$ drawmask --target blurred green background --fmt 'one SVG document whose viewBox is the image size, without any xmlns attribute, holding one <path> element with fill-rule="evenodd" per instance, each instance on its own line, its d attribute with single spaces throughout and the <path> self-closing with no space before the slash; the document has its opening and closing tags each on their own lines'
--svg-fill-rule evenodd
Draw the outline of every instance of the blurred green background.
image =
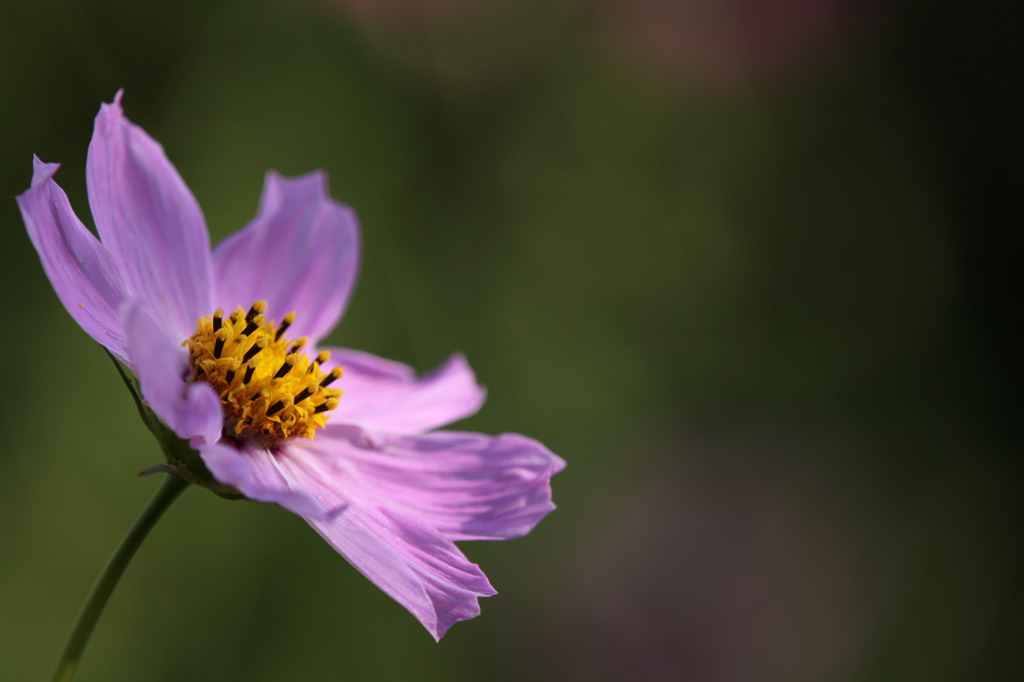
<svg viewBox="0 0 1024 682">
<path fill-rule="evenodd" d="M 273 507 L 224 501 L 202 490 L 188 490 L 146 542 L 109 605 L 83 661 L 78 680 L 690 680 L 701 682 L 1018 679 L 1021 670 L 1020 341 L 1009 329 L 1020 308 L 1011 274 L 1019 256 L 1021 144 L 1016 27 L 993 2 L 905 3 L 846 0 L 534 0 L 194 0 L 155 2 L 47 0 L 0 9 L 0 211 L 5 319 L 0 478 L 0 681 L 47 679 L 91 582 L 159 481 L 134 475 L 162 458 L 108 361 L 61 309 L 28 242 L 13 198 L 30 184 L 32 154 L 63 164 L 58 180 L 89 224 L 83 169 L 94 115 L 123 86 L 127 115 L 160 140 L 204 208 L 215 242 L 253 217 L 265 171 L 328 170 L 333 195 L 358 210 L 365 240 L 362 274 L 350 311 L 329 340 L 430 369 L 452 351 L 465 351 L 490 395 L 485 408 L 459 428 L 531 434 L 569 461 L 553 484 L 559 508 L 527 538 L 507 543 L 463 543 L 501 593 L 437 645 L 412 617 L 349 567 L 298 518 Z"/>
</svg>

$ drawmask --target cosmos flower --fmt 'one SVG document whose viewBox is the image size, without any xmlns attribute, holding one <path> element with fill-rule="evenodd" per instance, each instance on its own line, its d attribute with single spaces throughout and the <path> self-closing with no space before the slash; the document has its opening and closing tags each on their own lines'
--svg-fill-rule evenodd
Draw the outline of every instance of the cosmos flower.
<svg viewBox="0 0 1024 682">
<path fill-rule="evenodd" d="M 460 540 L 516 538 L 527 533 L 552 509 L 550 479 L 565 463 L 538 442 L 514 433 L 495 436 L 435 429 L 477 412 L 485 397 L 465 359 L 456 354 L 422 379 L 405 365 L 359 351 L 318 346 L 342 316 L 355 282 L 359 259 L 359 231 L 352 210 L 328 197 L 325 176 L 318 172 L 291 179 L 268 173 L 257 217 L 211 252 L 205 221 L 195 199 L 157 142 L 123 116 L 120 93 L 98 113 L 87 161 L 88 196 L 99 240 L 83 225 L 53 177 L 59 166 L 36 159 L 31 187 L 17 198 L 31 240 L 62 304 L 81 327 L 134 373 L 148 410 L 187 447 L 169 448 L 167 470 L 226 495 L 277 504 L 303 517 L 338 553 L 410 612 L 439 640 L 452 623 L 479 615 L 478 597 L 496 594 L 485 576 L 453 543 Z"/>
</svg>

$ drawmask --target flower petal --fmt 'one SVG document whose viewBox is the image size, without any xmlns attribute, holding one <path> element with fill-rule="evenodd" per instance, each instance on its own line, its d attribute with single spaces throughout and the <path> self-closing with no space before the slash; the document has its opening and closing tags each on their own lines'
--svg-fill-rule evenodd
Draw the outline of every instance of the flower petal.
<svg viewBox="0 0 1024 682">
<path fill-rule="evenodd" d="M 343 450 L 337 448 L 300 445 L 294 442 L 277 454 L 277 464 L 289 480 L 308 491 L 324 505 L 342 509 L 335 517 L 328 519 L 306 519 L 333 547 L 370 580 L 410 611 L 438 640 L 454 622 L 471 618 L 479 614 L 478 598 L 496 594 L 479 567 L 469 561 L 452 542 L 420 519 L 404 515 L 394 501 L 364 495 Z"/>
<path fill-rule="evenodd" d="M 152 410 L 181 438 L 192 441 L 197 445 L 214 443 L 219 440 L 224 418 L 220 400 L 213 388 L 204 383 L 186 383 L 189 370 L 188 353 L 148 312 L 142 299 L 131 299 L 123 305 L 120 314 L 127 341 L 129 359 L 139 380 L 144 399 Z"/>
<path fill-rule="evenodd" d="M 236 488 L 248 498 L 255 501 L 277 504 L 307 519 L 327 519 L 337 514 L 340 509 L 315 498 L 287 475 L 278 465 L 278 455 L 256 447 L 240 450 L 222 443 L 200 447 L 200 453 L 206 466 L 218 481 Z"/>
<path fill-rule="evenodd" d="M 351 209 L 331 199 L 327 193 L 326 176 L 318 171 L 290 180 L 270 171 L 266 178 L 258 215 L 246 228 L 223 241 L 215 250 L 217 290 L 217 304 L 230 311 L 238 307 L 248 308 L 256 300 L 267 300 L 267 317 L 279 321 L 289 312 L 296 311 L 296 319 L 289 332 L 292 337 L 308 336 L 313 346 L 337 324 L 349 299 L 358 270 L 359 238 L 357 221 Z"/>
<path fill-rule="evenodd" d="M 475 433 L 440 431 L 418 436 L 389 438 L 379 443 L 351 436 L 341 428 L 328 426 L 311 447 L 333 451 L 343 458 L 351 482 L 345 483 L 349 493 L 364 503 L 387 508 L 431 527 L 450 540 L 509 539 L 524 536 L 555 507 L 551 500 L 550 478 L 564 468 L 565 462 L 539 442 L 517 434 L 505 434 L 495 437 Z"/>
<path fill-rule="evenodd" d="M 478 598 L 497 594 L 476 564 L 471 563 L 453 543 L 434 531 L 384 509 L 371 510 L 352 505 L 330 522 L 309 520 L 310 525 L 337 551 L 365 576 L 414 615 L 437 641 L 456 622 L 473 618 L 480 614 Z"/>
<path fill-rule="evenodd" d="M 212 312 L 212 282 L 208 235 L 202 214 L 193 196 L 157 142 L 123 116 L 120 91 L 112 104 L 103 105 L 97 117 L 87 159 L 87 179 L 90 204 L 100 237 L 112 256 L 130 293 L 145 299 L 150 309 L 161 318 L 174 337 L 185 340 L 194 330 L 198 319 Z"/>
<path fill-rule="evenodd" d="M 40 258 L 44 269 L 64 307 L 86 333 L 121 359 L 127 361 L 124 333 L 116 312 L 125 298 L 124 286 L 110 255 L 74 214 L 66 195 L 52 178 L 60 165 L 45 163 L 35 157 L 32 185 L 16 199 L 30 238 Z"/>
<path fill-rule="evenodd" d="M 222 443 L 201 448 L 204 462 L 219 481 L 235 487 L 251 499 L 280 504 L 301 516 L 355 567 L 379 587 L 411 612 L 438 640 L 454 622 L 479 615 L 478 598 L 496 593 L 478 567 L 467 560 L 452 542 L 426 525 L 383 508 L 366 505 L 351 494 L 349 487 L 352 480 L 342 453 L 293 441 L 273 452 L 234 449 Z"/>
<path fill-rule="evenodd" d="M 476 382 L 471 368 L 461 354 L 455 354 L 432 372 L 417 380 L 411 367 L 359 351 L 331 347 L 331 365 L 341 365 L 343 374 L 336 386 L 344 391 L 339 406 L 331 415 L 332 422 L 356 425 L 368 431 L 385 434 L 405 434 L 418 433 L 446 425 L 475 413 L 485 401 L 485 391 Z"/>
</svg>

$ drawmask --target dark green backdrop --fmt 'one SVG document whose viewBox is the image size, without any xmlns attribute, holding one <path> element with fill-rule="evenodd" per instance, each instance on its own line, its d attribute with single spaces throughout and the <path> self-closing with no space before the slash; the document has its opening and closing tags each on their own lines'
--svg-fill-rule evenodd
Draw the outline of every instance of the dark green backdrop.
<svg viewBox="0 0 1024 682">
<path fill-rule="evenodd" d="M 0 8 L 0 274 L 4 290 L 0 480 L 0 681 L 45 679 L 92 580 L 158 482 L 134 475 L 161 458 L 107 359 L 62 311 L 28 242 L 13 199 L 31 180 L 31 154 L 64 164 L 57 178 L 89 224 L 83 167 L 94 115 L 123 86 L 127 114 L 160 140 L 201 203 L 216 241 L 253 217 L 264 171 L 328 170 L 333 195 L 357 209 L 365 237 L 362 274 L 349 314 L 329 340 L 431 369 L 451 351 L 465 351 L 490 395 L 484 410 L 460 427 L 488 432 L 519 431 L 543 440 L 570 464 L 553 482 L 558 509 L 527 538 L 502 544 L 464 543 L 501 593 L 437 645 L 414 619 L 336 556 L 301 520 L 276 508 L 223 501 L 203 490 L 188 490 L 143 547 L 101 620 L 78 680 L 682 680 L 718 682 L 1012 679 L 1020 670 L 1020 342 L 1009 330 L 1020 309 L 1010 276 L 1019 256 L 1020 112 L 1013 103 L 1020 71 L 1011 26 L 989 3 L 724 2 L 391 0 L 387 2 L 250 0 L 155 2 L 49 0 Z"/>
</svg>

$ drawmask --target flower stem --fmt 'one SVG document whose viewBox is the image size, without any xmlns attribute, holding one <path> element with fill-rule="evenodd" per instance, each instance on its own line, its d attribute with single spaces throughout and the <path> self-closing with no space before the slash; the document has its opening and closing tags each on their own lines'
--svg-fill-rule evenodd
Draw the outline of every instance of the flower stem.
<svg viewBox="0 0 1024 682">
<path fill-rule="evenodd" d="M 168 475 L 135 523 L 123 539 L 98 578 L 79 614 L 53 678 L 53 682 L 69 682 L 73 676 L 88 640 L 107 602 L 124 570 L 150 531 L 165 511 L 189 483 L 176 475 Z"/>
</svg>

